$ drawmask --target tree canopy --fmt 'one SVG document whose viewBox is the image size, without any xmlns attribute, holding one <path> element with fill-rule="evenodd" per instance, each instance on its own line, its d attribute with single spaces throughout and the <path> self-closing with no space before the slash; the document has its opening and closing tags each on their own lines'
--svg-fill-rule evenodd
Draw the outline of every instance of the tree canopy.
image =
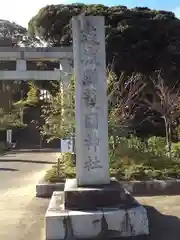
<svg viewBox="0 0 180 240">
<path fill-rule="evenodd" d="M 114 69 L 116 73 L 123 71 L 127 71 L 130 75 L 133 72 L 140 72 L 146 75 L 148 75 L 155 70 L 160 69 L 164 72 L 167 79 L 171 79 L 170 82 L 180 76 L 180 20 L 175 17 L 174 13 L 165 11 L 157 11 L 146 8 L 137 8 L 129 9 L 124 6 L 119 6 L 109 7 L 102 5 L 93 5 L 77 4 L 65 5 L 62 4 L 58 5 L 52 5 L 42 8 L 37 15 L 32 18 L 29 23 L 29 32 L 33 35 L 37 35 L 42 39 L 49 42 L 50 45 L 57 46 L 61 45 L 66 46 L 72 44 L 72 39 L 70 25 L 70 21 L 72 17 L 81 13 L 88 15 L 101 15 L 105 16 L 106 34 L 106 38 L 107 64 L 114 64 Z"/>
<path fill-rule="evenodd" d="M 13 46 L 11 47 L 18 46 L 34 46 L 38 43 L 40 43 L 40 42 L 37 38 L 33 37 L 31 37 L 26 28 L 23 27 L 19 25 L 14 22 L 11 22 L 7 20 L 0 19 L 0 46 Z"/>
</svg>

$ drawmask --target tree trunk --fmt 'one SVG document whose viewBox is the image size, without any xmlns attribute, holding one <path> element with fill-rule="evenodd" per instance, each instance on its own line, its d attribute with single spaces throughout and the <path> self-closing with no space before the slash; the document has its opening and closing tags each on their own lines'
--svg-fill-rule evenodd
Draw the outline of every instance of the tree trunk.
<svg viewBox="0 0 180 240">
<path fill-rule="evenodd" d="M 166 117 L 164 117 L 165 124 L 166 136 L 166 140 L 167 150 L 168 158 L 171 159 L 172 157 L 172 148 L 171 150 L 172 146 L 172 143 L 171 136 L 172 138 L 171 134 L 172 136 L 171 125 L 170 120 Z"/>
<path fill-rule="evenodd" d="M 169 159 L 173 158 L 172 157 L 172 133 L 171 128 L 171 124 L 169 121 L 168 126 L 168 134 L 169 138 L 168 145 Z"/>
<path fill-rule="evenodd" d="M 115 150 L 117 144 L 116 140 L 116 136 L 113 130 L 113 150 Z"/>
</svg>

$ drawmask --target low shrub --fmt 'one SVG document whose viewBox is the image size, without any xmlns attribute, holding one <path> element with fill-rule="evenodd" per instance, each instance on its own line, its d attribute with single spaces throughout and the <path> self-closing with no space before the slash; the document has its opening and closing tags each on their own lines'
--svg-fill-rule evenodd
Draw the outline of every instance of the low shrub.
<svg viewBox="0 0 180 240">
<path fill-rule="evenodd" d="M 50 182 L 61 182 L 65 180 L 67 178 L 74 178 L 75 176 L 75 168 L 72 162 L 72 158 L 70 153 L 62 153 L 57 155 L 57 164 L 53 166 L 50 170 L 48 170 L 45 176 L 45 181 Z M 59 160 L 59 165 L 58 163 Z"/>
<path fill-rule="evenodd" d="M 154 137 L 150 137 L 148 140 L 148 151 L 155 155 L 156 156 L 165 156 L 166 152 L 166 142 L 165 138 L 161 137 L 160 137 L 152 136 Z"/>
<path fill-rule="evenodd" d="M 141 181 L 157 179 L 158 180 L 162 180 L 174 178 L 180 179 L 180 172 L 179 163 L 176 161 L 170 160 L 166 157 L 162 157 L 154 156 L 149 153 L 138 152 L 137 150 L 129 149 L 127 145 L 123 145 L 123 147 L 120 143 L 115 152 L 110 152 L 110 161 L 109 159 L 110 167 L 110 173 L 111 177 L 114 177 L 119 180 L 130 181 L 137 180 L 141 180 Z M 66 153 L 60 155 L 59 170 L 59 175 L 58 172 L 57 165 L 48 171 L 46 175 L 45 180 L 51 182 L 61 182 L 68 178 L 75 178 L 75 168 L 72 162 L 71 155 L 72 154 Z"/>
<path fill-rule="evenodd" d="M 144 144 L 141 140 L 137 138 L 132 137 L 130 138 L 118 138 L 116 142 L 116 147 L 115 149 L 110 145 L 114 143 L 110 141 L 109 154 L 110 175 L 115 178 L 119 180 L 123 180 L 127 181 L 132 180 L 150 180 L 157 179 L 161 180 L 175 178 L 180 180 L 180 170 L 178 158 L 180 157 L 180 144 L 173 143 L 172 148 L 174 158 L 171 160 L 166 157 L 165 152 L 165 139 L 156 137 L 152 137 L 148 140 L 149 148 L 147 149 Z M 72 157 L 70 153 L 62 153 L 58 156 L 60 160 L 58 168 L 56 164 L 51 170 L 47 172 L 45 179 L 46 181 L 55 182 L 63 181 L 67 178 L 75 178 L 75 168 L 73 164 Z"/>
<path fill-rule="evenodd" d="M 172 157 L 175 158 L 180 159 L 180 142 L 176 143 L 173 143 L 172 146 Z"/>
</svg>

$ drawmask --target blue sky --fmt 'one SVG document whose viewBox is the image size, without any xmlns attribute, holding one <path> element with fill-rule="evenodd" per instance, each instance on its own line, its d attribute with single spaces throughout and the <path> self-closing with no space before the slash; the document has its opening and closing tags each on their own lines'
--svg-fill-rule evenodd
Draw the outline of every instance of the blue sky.
<svg viewBox="0 0 180 240">
<path fill-rule="evenodd" d="M 0 19 L 4 19 L 17 22 L 19 24 L 26 27 L 28 22 L 31 18 L 33 16 L 37 13 L 39 9 L 49 4 L 61 4 L 59 3 L 65 4 L 75 2 L 81 2 L 89 4 L 90 3 L 100 3 L 106 5 L 123 5 L 128 7 L 131 8 L 138 6 L 145 7 L 145 6 L 153 9 L 163 10 L 167 10 L 175 12 L 176 16 L 180 18 L 180 0 L 120 0 L 122 1 L 114 0 L 83 0 L 85 1 L 77 0 L 38 0 L 34 2 L 35 1 L 15 0 L 1 0 L 0 7 Z"/>
</svg>

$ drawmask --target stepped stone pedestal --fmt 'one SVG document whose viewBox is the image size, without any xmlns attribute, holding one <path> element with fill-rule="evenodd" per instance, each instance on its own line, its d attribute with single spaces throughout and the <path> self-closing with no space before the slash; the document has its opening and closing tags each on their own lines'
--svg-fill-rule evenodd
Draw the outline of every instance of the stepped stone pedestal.
<svg viewBox="0 0 180 240">
<path fill-rule="evenodd" d="M 142 206 L 124 189 L 122 187 L 120 183 L 114 179 L 108 185 L 99 185 L 82 187 L 78 187 L 76 179 L 66 179 L 64 192 L 54 192 L 49 205 L 46 215 L 46 240 L 77 239 L 91 239 L 95 238 L 99 239 L 104 238 L 112 238 L 129 237 L 141 235 L 149 235 L 149 227 L 146 209 Z"/>
<path fill-rule="evenodd" d="M 50 202 L 49 207 L 46 213 L 46 240 L 76 239 L 89 239 L 93 238 L 102 239 L 125 237 L 129 237 L 141 235 L 149 235 L 149 228 L 147 214 L 146 209 L 142 206 L 127 192 L 125 192 L 125 198 L 129 200 L 125 201 L 125 200 L 120 201 L 119 206 L 117 205 L 113 207 L 104 207 L 104 201 L 102 201 L 103 208 L 100 206 L 90 210 L 88 205 L 86 210 L 84 205 L 83 208 L 85 209 L 75 209 L 79 204 L 77 206 L 73 206 L 73 210 L 65 208 L 65 196 L 66 194 L 71 200 L 72 196 L 68 195 L 64 192 L 54 192 Z M 94 190 L 90 190 L 91 193 Z M 87 191 L 87 189 L 83 191 Z"/>
<path fill-rule="evenodd" d="M 108 152 L 108 124 L 107 117 L 108 113 L 107 108 L 107 86 L 105 56 L 105 45 L 104 18 L 99 16 L 79 16 L 72 19 L 73 35 L 73 45 L 74 63 L 76 98 L 76 179 L 67 179 L 65 185 L 64 192 L 54 192 L 48 209 L 46 215 L 46 240 L 77 239 L 87 239 L 96 238 L 98 239 L 126 237 L 149 234 L 148 220 L 146 209 L 141 206 L 126 190 L 122 188 L 121 184 L 115 180 L 111 180 L 109 175 Z"/>
</svg>

